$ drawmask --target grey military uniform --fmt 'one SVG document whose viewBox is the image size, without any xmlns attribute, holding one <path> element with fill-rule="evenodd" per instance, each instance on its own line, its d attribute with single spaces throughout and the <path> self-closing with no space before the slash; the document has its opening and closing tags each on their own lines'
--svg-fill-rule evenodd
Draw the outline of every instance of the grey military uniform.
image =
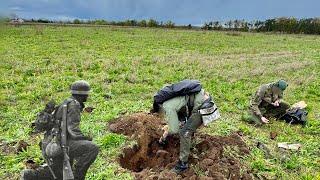
<svg viewBox="0 0 320 180">
<path fill-rule="evenodd" d="M 68 133 L 67 138 L 69 149 L 70 164 L 73 166 L 73 172 L 76 180 L 81 180 L 85 179 L 85 175 L 89 167 L 94 161 L 98 155 L 99 149 L 91 140 L 91 139 L 83 135 L 79 127 L 80 124 L 82 107 L 80 103 L 72 97 L 64 101 L 64 103 L 68 104 L 67 119 L 67 127 Z M 22 180 L 47 180 L 54 179 L 48 167 L 42 167 L 35 170 L 24 170 L 22 173 Z M 52 160 L 52 168 L 54 172 L 58 179 L 62 179 L 62 167 L 63 159 L 62 155 L 53 159 Z M 60 106 L 56 113 L 56 119 L 62 120 L 62 106 Z M 49 141 L 50 135 L 46 134 L 43 142 L 42 149 L 46 147 L 46 146 Z"/>
<path fill-rule="evenodd" d="M 189 157 L 193 134 L 196 132 L 197 128 L 202 125 L 202 120 L 201 116 L 198 111 L 200 107 L 206 99 L 205 98 L 205 91 L 202 89 L 199 93 L 195 94 L 194 99 L 194 105 L 190 116 L 180 130 L 180 123 L 178 113 L 181 109 L 187 106 L 190 96 L 181 96 L 173 98 L 164 102 L 162 106 L 162 110 L 163 110 L 165 114 L 165 118 L 168 124 L 169 128 L 169 134 L 175 134 L 179 133 L 180 139 L 180 152 L 179 159 L 184 162 L 187 162 Z"/>
</svg>

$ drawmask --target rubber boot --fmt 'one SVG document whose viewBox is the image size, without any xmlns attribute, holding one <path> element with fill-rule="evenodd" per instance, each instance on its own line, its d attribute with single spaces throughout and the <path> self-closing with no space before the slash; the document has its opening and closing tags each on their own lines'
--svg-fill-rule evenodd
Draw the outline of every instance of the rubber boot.
<svg viewBox="0 0 320 180">
<path fill-rule="evenodd" d="M 180 174 L 181 173 L 187 169 L 188 169 L 188 163 L 187 162 L 183 162 L 179 160 L 178 162 L 172 170 L 174 172 L 178 174 Z"/>
</svg>

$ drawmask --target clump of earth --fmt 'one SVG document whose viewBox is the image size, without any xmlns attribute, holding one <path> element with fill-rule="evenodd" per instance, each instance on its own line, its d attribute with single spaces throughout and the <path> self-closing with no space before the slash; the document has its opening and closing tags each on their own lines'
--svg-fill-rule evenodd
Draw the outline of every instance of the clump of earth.
<svg viewBox="0 0 320 180">
<path fill-rule="evenodd" d="M 241 163 L 239 157 L 243 156 L 249 153 L 249 149 L 238 133 L 235 133 L 228 136 L 212 136 L 200 133 L 195 135 L 195 143 L 192 149 L 192 152 L 189 158 L 189 164 L 190 168 L 181 174 L 178 175 L 171 171 L 178 159 L 179 155 L 179 136 L 170 136 L 166 145 L 162 146 L 157 143 L 162 134 L 162 128 L 165 123 L 161 118 L 155 115 L 143 113 L 138 113 L 128 116 L 121 117 L 109 123 L 109 127 L 110 131 L 131 137 L 137 141 L 137 144 L 132 147 L 127 147 L 123 149 L 123 153 L 119 157 L 119 162 L 122 167 L 131 171 L 136 179 L 150 179 L 154 180 L 159 179 L 165 180 L 166 179 L 220 179 L 242 180 L 253 179 L 252 176 L 245 166 Z M 238 156 L 227 155 L 226 149 L 232 150 L 237 149 Z"/>
<path fill-rule="evenodd" d="M 9 143 L 4 141 L 5 140 L 0 140 L 0 153 L 5 154 L 3 155 L 8 155 L 14 153 L 19 154 L 19 153 L 24 151 L 28 149 L 29 144 L 23 140 L 20 140 L 17 142 L 14 141 Z"/>
</svg>

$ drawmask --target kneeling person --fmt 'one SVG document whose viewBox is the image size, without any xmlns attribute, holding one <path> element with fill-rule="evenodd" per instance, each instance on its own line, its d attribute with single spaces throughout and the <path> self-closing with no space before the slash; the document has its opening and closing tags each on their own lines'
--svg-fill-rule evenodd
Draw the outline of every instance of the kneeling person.
<svg viewBox="0 0 320 180">
<path fill-rule="evenodd" d="M 45 132 L 44 139 L 42 140 L 41 147 L 44 158 L 49 166 L 43 166 L 37 169 L 28 169 L 23 171 L 21 179 L 24 180 L 39 180 L 62 179 L 64 175 L 63 171 L 65 160 L 62 146 L 66 146 L 69 158 L 69 167 L 73 166 L 70 177 L 75 176 L 73 178 L 77 180 L 84 180 L 87 171 L 90 166 L 95 160 L 98 154 L 99 150 L 98 146 L 93 143 L 91 138 L 83 135 L 79 127 L 81 114 L 84 107 L 84 103 L 87 99 L 89 94 L 90 88 L 89 84 L 85 81 L 77 81 L 71 85 L 71 92 L 72 96 L 64 101 L 61 105 L 57 106 L 51 113 L 47 113 L 46 116 L 52 116 L 52 121 L 43 124 L 44 121 L 36 120 L 36 130 L 39 132 Z M 63 128 L 62 123 L 65 118 L 66 124 Z M 66 142 L 62 141 L 64 135 L 66 138 Z M 61 133 L 65 127 L 65 135 Z"/>
<path fill-rule="evenodd" d="M 286 110 L 290 108 L 290 105 L 282 101 L 283 95 L 283 91 L 287 88 L 288 84 L 284 80 L 280 80 L 278 81 L 273 83 L 265 84 L 259 87 L 259 88 L 253 96 L 250 102 L 250 116 L 249 120 L 254 122 L 257 124 L 265 124 L 270 122 L 267 118 L 273 117 L 274 118 L 279 118 L 286 113 Z"/>
<path fill-rule="evenodd" d="M 202 124 L 206 125 L 211 122 L 219 118 L 220 116 L 219 112 L 211 97 L 201 86 L 199 81 L 193 80 L 185 80 L 176 84 L 170 85 L 172 86 L 167 86 L 158 92 L 155 96 L 154 103 L 154 107 L 160 104 L 159 111 L 161 111 L 165 114 L 165 118 L 168 125 L 164 126 L 164 132 L 162 136 L 159 141 L 160 144 L 165 144 L 167 139 L 167 135 L 179 134 L 180 140 L 180 150 L 179 161 L 173 169 L 173 172 L 180 173 L 188 168 L 188 164 L 187 164 L 191 146 L 193 135 L 196 131 Z M 178 116 L 181 114 L 185 114 L 185 116 Z M 159 96 L 161 100 L 159 100 Z"/>
</svg>

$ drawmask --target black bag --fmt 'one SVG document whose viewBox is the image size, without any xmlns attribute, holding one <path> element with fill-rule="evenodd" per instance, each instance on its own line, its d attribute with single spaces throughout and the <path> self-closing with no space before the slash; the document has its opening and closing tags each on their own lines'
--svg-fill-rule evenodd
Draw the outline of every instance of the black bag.
<svg viewBox="0 0 320 180">
<path fill-rule="evenodd" d="M 57 108 L 57 107 L 54 101 L 50 101 L 46 106 L 45 109 L 38 114 L 37 113 L 37 117 L 33 125 L 35 129 L 35 133 L 38 133 L 48 131 L 52 129 L 55 125 L 56 124 L 54 116 L 54 113 Z"/>
<path fill-rule="evenodd" d="M 160 90 L 154 95 L 153 112 L 158 112 L 160 107 L 158 106 L 161 104 L 170 99 L 175 98 L 173 97 L 184 96 L 194 94 L 200 92 L 202 88 L 200 81 L 196 80 L 184 80 L 177 83 L 170 85 L 166 86 Z"/>
<path fill-rule="evenodd" d="M 291 124 L 302 124 L 303 126 L 306 125 L 307 121 L 307 116 L 308 112 L 304 109 L 297 108 L 294 108 L 290 109 L 279 119 L 284 120 L 288 123 Z"/>
</svg>

